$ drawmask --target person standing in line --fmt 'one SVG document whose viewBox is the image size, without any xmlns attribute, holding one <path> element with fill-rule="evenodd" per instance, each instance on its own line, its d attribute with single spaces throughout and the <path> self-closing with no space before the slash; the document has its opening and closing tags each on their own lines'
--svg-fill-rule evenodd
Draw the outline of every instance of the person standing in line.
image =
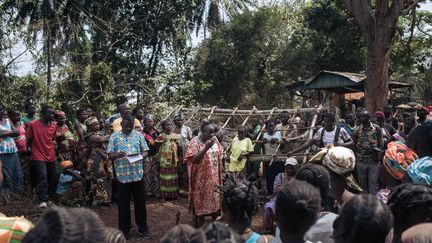
<svg viewBox="0 0 432 243">
<path fill-rule="evenodd" d="M 359 113 L 360 126 L 355 129 L 353 133 L 354 145 L 357 162 L 357 176 L 360 185 L 363 190 L 373 195 L 375 195 L 378 191 L 379 164 L 382 157 L 380 154 L 383 148 L 383 139 L 380 127 L 370 122 L 370 114 L 366 110 Z"/>
<path fill-rule="evenodd" d="M 36 106 L 32 103 L 26 103 L 25 106 L 26 116 L 22 117 L 21 120 L 24 124 L 26 126 L 32 121 L 39 119 L 39 117 L 35 115 L 36 113 Z"/>
<path fill-rule="evenodd" d="M 122 121 L 124 116 L 133 114 L 128 104 L 126 103 L 122 103 L 124 104 L 120 104 L 117 109 L 120 114 L 120 117 L 114 120 L 112 124 L 113 130 L 115 132 L 120 132 L 122 129 L 121 125 L 121 121 Z M 138 119 L 134 118 L 134 129 L 139 130 L 137 131 L 142 131 L 142 128 L 141 123 Z"/>
<path fill-rule="evenodd" d="M 18 152 L 19 158 L 21 162 L 21 169 L 23 174 L 24 186 L 27 191 L 31 191 L 30 167 L 30 163 L 26 137 L 26 128 L 24 124 L 21 120 L 21 114 L 19 110 L 13 109 L 9 109 L 8 114 L 9 118 L 12 123 L 13 127 L 19 132 L 19 136 L 15 137 L 14 139 Z"/>
<path fill-rule="evenodd" d="M 18 154 L 18 150 L 13 137 L 18 137 L 20 132 L 16 130 L 12 123 L 9 119 L 5 117 L 5 113 L 2 105 L 0 105 L 0 159 L 2 162 L 2 168 L 4 179 L 4 184 L 0 188 L 0 192 L 4 190 L 9 190 L 18 193 L 23 192 L 24 189 L 23 184 L 23 177 L 20 160 Z"/>
<path fill-rule="evenodd" d="M 76 120 L 74 124 L 74 126 L 75 134 L 78 141 L 78 138 L 80 142 L 83 142 L 84 140 L 84 135 L 86 131 L 85 121 L 89 116 L 85 108 L 80 108 L 76 113 Z"/>
<path fill-rule="evenodd" d="M 146 212 L 146 197 L 143 164 L 143 160 L 147 155 L 149 149 L 143 135 L 134 129 L 134 118 L 130 113 L 122 117 L 121 125 L 122 129 L 120 132 L 114 132 L 110 137 L 107 151 L 110 159 L 114 162 L 114 168 L 116 173 L 117 185 L 118 224 L 121 231 L 127 237 L 131 228 L 130 202 L 132 197 L 134 202 L 135 220 L 138 227 L 138 233 L 146 239 L 150 239 L 152 236 L 148 228 Z"/>
<path fill-rule="evenodd" d="M 180 194 L 181 194 L 183 190 L 187 190 L 188 186 L 188 181 L 187 166 L 185 162 L 184 164 L 184 156 L 186 152 L 191 139 L 192 139 L 193 135 L 191 128 L 185 125 L 184 124 L 184 118 L 183 114 L 179 113 L 177 113 L 174 118 L 174 122 L 175 126 L 174 132 L 179 135 L 180 144 L 182 151 L 179 158 L 180 162 L 178 167 L 179 167 L 178 171 L 179 175 L 179 184 Z"/>
<path fill-rule="evenodd" d="M 208 123 L 203 123 L 201 126 L 201 134 L 192 139 L 185 156 L 188 167 L 189 177 L 189 208 L 194 216 L 195 228 L 204 225 L 204 219 L 205 215 L 211 215 L 213 220 L 216 220 L 220 213 L 221 205 L 221 196 L 217 190 L 222 184 L 222 157 L 223 149 L 215 135 L 215 129 L 213 125 Z"/>
<path fill-rule="evenodd" d="M 155 140 L 160 134 L 158 130 L 154 127 L 155 123 L 153 115 L 148 114 L 144 116 L 144 129 L 143 134 L 147 144 L 149 148 L 148 157 L 144 161 L 144 175 L 145 179 L 146 191 L 147 195 L 151 196 L 155 196 L 159 195 L 160 190 L 159 179 L 159 163 L 155 156 L 157 153 L 157 149 L 156 145 Z"/>
<path fill-rule="evenodd" d="M 31 146 L 31 164 L 33 172 L 36 178 L 36 191 L 39 203 L 39 208 L 47 208 L 48 196 L 54 196 L 56 191 L 57 179 L 57 174 L 55 162 L 56 158 L 55 153 L 55 144 L 54 144 L 56 137 L 57 125 L 54 121 L 55 112 L 51 107 L 46 106 L 41 109 L 41 118 L 30 123 L 26 132 L 26 136 L 28 141 L 29 146 Z"/>
</svg>

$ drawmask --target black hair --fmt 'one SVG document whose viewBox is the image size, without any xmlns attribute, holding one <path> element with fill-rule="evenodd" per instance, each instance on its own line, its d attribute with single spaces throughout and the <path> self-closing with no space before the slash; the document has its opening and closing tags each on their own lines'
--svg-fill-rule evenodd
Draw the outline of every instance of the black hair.
<svg viewBox="0 0 432 243">
<path fill-rule="evenodd" d="M 202 133 L 206 127 L 211 126 L 214 128 L 214 129 L 216 133 L 216 126 L 214 124 L 210 123 L 202 123 L 200 129 Z"/>
<path fill-rule="evenodd" d="M 214 243 L 212 242 L 225 243 L 232 243 L 243 242 L 240 236 L 222 222 L 214 221 L 204 226 L 195 232 L 191 237 L 190 242 L 193 243 L 204 243 L 208 242 Z"/>
<path fill-rule="evenodd" d="M 410 132 L 408 136 L 407 143 L 408 146 L 416 152 L 419 156 L 419 157 L 428 156 L 432 156 L 432 123 L 428 122 L 427 122 L 413 128 Z"/>
<path fill-rule="evenodd" d="M 161 124 L 161 127 L 165 125 L 167 123 L 171 123 L 172 125 L 172 123 L 169 119 L 165 119 L 163 120 L 162 120 L 160 124 Z"/>
<path fill-rule="evenodd" d="M 132 114 L 135 116 L 139 110 L 143 110 L 143 108 L 139 106 L 136 107 L 132 110 Z"/>
<path fill-rule="evenodd" d="M 266 127 L 268 127 L 270 123 L 275 124 L 275 121 L 271 119 L 267 120 L 265 123 Z"/>
<path fill-rule="evenodd" d="M 86 108 L 82 107 L 76 111 L 76 117 L 80 116 L 83 112 L 86 112 Z"/>
<path fill-rule="evenodd" d="M 321 201 L 323 204 L 330 190 L 330 174 L 326 168 L 320 165 L 314 164 L 308 164 L 303 166 L 297 171 L 296 177 L 294 178 L 298 180 L 305 181 L 312 185 L 320 191 Z"/>
<path fill-rule="evenodd" d="M 242 125 L 238 125 L 236 128 L 236 130 L 241 130 L 239 129 L 246 130 L 246 126 Z"/>
<path fill-rule="evenodd" d="M 135 117 L 133 115 L 129 114 L 128 114 L 123 117 L 122 118 L 123 121 L 126 121 L 132 123 L 130 124 L 134 124 L 135 120 Z"/>
<path fill-rule="evenodd" d="M 378 200 L 375 196 L 367 194 L 361 194 L 353 197 L 342 206 L 339 217 L 334 223 L 333 227 L 334 229 L 334 238 L 336 243 L 341 242 L 363 243 L 374 242 L 385 242 L 386 237 L 391 229 L 393 217 L 390 208 L 385 204 Z"/>
<path fill-rule="evenodd" d="M 236 222 L 243 223 L 245 227 L 242 231 L 249 227 L 252 221 L 252 215 L 256 212 L 259 199 L 259 194 L 258 190 L 250 181 L 246 180 L 242 180 L 238 181 L 232 181 L 228 186 L 223 189 L 224 193 L 223 192 L 222 208 L 229 211 L 231 221 Z"/>
<path fill-rule="evenodd" d="M 14 115 L 13 114 L 21 112 L 18 110 L 13 108 L 9 108 L 11 109 L 8 109 L 7 113 L 9 118 L 10 118 Z"/>
<path fill-rule="evenodd" d="M 416 122 L 416 119 L 412 116 L 408 116 L 404 118 L 404 123 L 407 121 L 413 124 L 417 123 Z"/>
<path fill-rule="evenodd" d="M 400 233 L 417 223 L 422 223 L 420 222 L 413 222 L 411 219 L 413 212 L 423 209 L 425 210 L 423 214 L 424 218 L 422 222 L 428 218 L 432 218 L 432 187 L 424 185 L 415 184 L 409 183 L 404 183 L 395 187 L 394 187 L 389 196 L 388 202 L 387 203 L 390 207 L 393 213 L 394 217 L 394 224 L 395 230 L 400 230 Z"/>
<path fill-rule="evenodd" d="M 50 111 L 53 112 L 54 112 L 52 107 L 48 106 L 43 106 L 41 109 L 41 114 L 46 114 L 50 112 Z"/>
<path fill-rule="evenodd" d="M 197 230 L 191 226 L 186 224 L 181 224 L 175 226 L 166 232 L 160 241 L 162 243 L 186 243 L 190 242 L 191 237 Z"/>
<path fill-rule="evenodd" d="M 26 102 L 28 103 L 25 103 L 24 107 L 26 111 L 31 107 L 29 106 L 37 106 L 35 104 L 31 102 Z"/>
<path fill-rule="evenodd" d="M 317 219 L 320 208 L 321 201 L 318 189 L 315 188 L 307 182 L 293 179 L 282 187 L 276 199 L 276 214 L 277 223 L 281 231 L 281 235 L 288 233 L 304 235 L 310 227 L 314 224 Z"/>
<path fill-rule="evenodd" d="M 335 115 L 331 113 L 324 113 L 323 116 L 323 120 L 325 119 L 332 120 L 330 121 L 335 122 L 336 118 L 335 120 Z"/>
</svg>

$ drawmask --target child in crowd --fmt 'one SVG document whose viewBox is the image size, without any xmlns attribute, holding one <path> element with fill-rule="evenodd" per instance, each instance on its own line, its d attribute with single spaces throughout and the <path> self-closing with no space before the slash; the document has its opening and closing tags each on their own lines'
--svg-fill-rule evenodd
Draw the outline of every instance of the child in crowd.
<svg viewBox="0 0 432 243">
<path fill-rule="evenodd" d="M 281 141 L 282 141 L 282 136 L 280 131 L 275 131 L 275 122 L 272 120 L 268 120 L 266 123 L 266 127 L 267 131 L 263 134 L 264 152 L 265 155 L 273 155 L 281 151 L 279 150 Z M 262 167 L 264 167 L 262 171 L 266 178 L 267 192 L 269 195 L 273 194 L 273 186 L 275 178 L 278 174 L 284 172 L 284 164 L 279 162 L 275 162 L 271 166 L 269 162 L 264 162 Z"/>
<path fill-rule="evenodd" d="M 62 173 L 59 175 L 59 179 L 56 191 L 60 204 L 71 206 L 76 205 L 81 205 L 84 198 L 84 191 L 83 178 L 80 171 L 73 169 L 73 163 L 69 160 L 65 160 L 60 163 L 60 165 L 63 169 Z"/>
<path fill-rule="evenodd" d="M 298 163 L 294 157 L 289 157 L 285 162 L 285 173 L 279 173 L 276 177 L 274 181 L 273 191 L 273 195 L 270 200 L 270 201 L 265 204 L 264 209 L 264 215 L 263 222 L 265 227 L 268 232 L 273 232 L 274 228 L 275 214 L 275 205 L 276 197 L 283 185 L 287 183 L 292 179 L 293 179 L 297 171 L 296 167 Z"/>
<path fill-rule="evenodd" d="M 229 165 L 228 172 L 231 178 L 238 179 L 245 179 L 245 167 L 247 160 L 248 155 L 253 152 L 253 148 L 252 141 L 246 137 L 247 132 L 246 127 L 241 125 L 237 127 L 237 136 L 233 140 L 231 144 L 229 160 Z"/>
</svg>

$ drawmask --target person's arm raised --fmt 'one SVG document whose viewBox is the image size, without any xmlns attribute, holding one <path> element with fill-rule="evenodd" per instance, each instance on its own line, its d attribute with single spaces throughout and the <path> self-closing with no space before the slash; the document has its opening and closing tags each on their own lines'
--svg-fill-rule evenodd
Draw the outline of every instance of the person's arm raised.
<svg viewBox="0 0 432 243">
<path fill-rule="evenodd" d="M 216 136 L 215 138 L 214 136 L 213 138 L 205 142 L 205 144 L 204 148 L 200 151 L 194 156 L 189 160 L 193 163 L 199 163 L 201 161 L 205 154 L 213 145 L 217 140 Z"/>
</svg>

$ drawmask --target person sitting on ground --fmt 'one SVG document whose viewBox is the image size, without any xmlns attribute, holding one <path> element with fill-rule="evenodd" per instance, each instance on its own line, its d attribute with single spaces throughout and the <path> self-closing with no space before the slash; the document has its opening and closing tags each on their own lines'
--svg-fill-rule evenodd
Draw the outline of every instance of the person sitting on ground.
<svg viewBox="0 0 432 243">
<path fill-rule="evenodd" d="M 310 139 L 305 143 L 297 148 L 287 153 L 287 156 L 291 156 L 293 154 L 304 150 L 315 144 L 320 148 L 323 148 L 328 145 L 331 144 L 335 146 L 345 146 L 343 147 L 349 146 L 353 144 L 353 140 L 352 139 L 344 128 L 339 126 L 335 126 L 335 118 L 334 114 L 328 113 L 323 114 L 323 127 L 318 130 L 315 134 L 312 139 Z"/>
<path fill-rule="evenodd" d="M 263 221 L 265 228 L 268 232 L 273 232 L 275 219 L 275 204 L 277 195 L 283 186 L 296 176 L 297 169 L 296 167 L 298 163 L 294 157 L 286 158 L 285 165 L 285 173 L 279 173 L 276 177 L 274 181 L 273 190 L 273 194 L 270 200 L 265 204 L 263 214 Z"/>
<path fill-rule="evenodd" d="M 393 242 L 400 242 L 401 236 L 404 231 L 414 225 L 431 221 L 432 217 L 432 189 L 430 186 L 407 183 L 404 183 L 395 187 L 391 192 L 388 200 L 388 204 L 392 210 L 394 218 L 393 237 Z"/>
<path fill-rule="evenodd" d="M 160 197 L 164 198 L 167 200 L 176 199 L 179 193 L 178 180 L 178 170 L 179 156 L 182 152 L 177 134 L 173 132 L 173 128 L 172 124 L 170 120 L 163 120 L 161 123 L 163 133 L 158 136 L 155 141 L 158 148 L 158 153 L 160 170 L 159 175 L 160 193 Z"/>
<path fill-rule="evenodd" d="M 104 231 L 105 227 L 102 221 L 96 213 L 89 209 L 81 208 L 74 208 L 52 207 L 54 208 L 47 209 L 39 219 L 34 228 L 29 231 L 25 236 L 22 242 L 25 243 L 56 243 L 60 242 L 77 243 L 106 243 Z"/>
<path fill-rule="evenodd" d="M 403 232 L 402 237 L 401 239 L 402 243 L 431 243 L 432 241 L 432 223 L 421 223 L 423 224 L 418 224 L 414 226 L 410 227 L 410 228 Z"/>
<path fill-rule="evenodd" d="M 18 217 L 8 217 L 0 212 L 0 223 L 1 227 L 0 232 L 0 242 L 5 243 L 18 243 L 22 242 L 22 241 L 25 236 L 34 226 L 31 222 L 23 217 L 24 216 Z"/>
<path fill-rule="evenodd" d="M 105 239 L 105 243 L 125 243 L 127 242 L 125 237 L 121 231 L 116 228 L 110 227 L 106 227 L 104 230 Z"/>
<path fill-rule="evenodd" d="M 191 235 L 189 243 L 211 243 L 215 242 L 230 243 L 238 243 L 243 242 L 242 238 L 230 228 L 225 224 L 220 222 L 214 221 L 202 227 L 193 234 Z"/>
<path fill-rule="evenodd" d="M 245 179 L 245 166 L 248 159 L 249 154 L 253 152 L 253 148 L 252 141 L 246 135 L 247 131 L 245 126 L 241 125 L 237 127 L 237 135 L 232 141 L 230 149 L 229 164 L 228 173 L 232 179 Z"/>
<path fill-rule="evenodd" d="M 417 126 L 409 133 L 407 141 L 407 145 L 412 149 L 413 149 L 420 159 L 421 158 L 427 156 L 432 156 L 432 122 L 427 122 L 423 124 L 418 126 Z"/>
<path fill-rule="evenodd" d="M 40 118 L 36 115 L 36 108 L 35 104 L 29 102 L 25 104 L 25 108 L 26 114 L 25 116 L 21 118 L 21 120 L 24 124 L 26 126 L 31 122 Z"/>
<path fill-rule="evenodd" d="M 416 160 L 409 165 L 407 169 L 407 174 L 409 178 L 409 180 L 413 182 L 413 183 L 427 185 L 432 186 L 432 157 L 428 156 L 424 157 Z"/>
<path fill-rule="evenodd" d="M 58 197 L 58 201 L 63 205 L 72 206 L 81 206 L 84 199 L 84 187 L 83 182 L 84 178 L 82 176 L 80 171 L 74 170 L 74 166 L 71 160 L 61 161 L 60 165 L 63 169 L 62 173 L 60 173 L 57 186 L 56 193 Z"/>
<path fill-rule="evenodd" d="M 334 222 L 333 228 L 334 226 L 333 238 L 335 243 L 367 243 L 371 242 L 378 243 L 384 243 L 388 234 L 392 227 L 393 217 L 390 208 L 375 197 L 367 194 L 361 194 L 353 197 L 342 206 L 339 216 Z"/>
<path fill-rule="evenodd" d="M 259 197 L 258 189 L 250 182 L 246 180 L 241 180 L 239 181 L 232 181 L 228 186 L 223 188 L 222 213 L 221 221 L 225 223 L 237 233 L 241 235 L 243 239 L 246 243 L 267 242 L 274 237 L 271 236 L 261 235 L 253 231 L 251 227 L 253 215 L 256 213 Z"/>
<path fill-rule="evenodd" d="M 113 131 L 115 132 L 119 132 L 122 130 L 121 123 L 123 119 L 126 115 L 131 115 L 132 113 L 132 112 L 128 104 L 126 103 L 122 103 L 124 104 L 120 104 L 117 109 L 121 116 L 113 121 L 112 123 Z M 134 123 L 134 129 L 141 132 L 143 131 L 143 129 L 139 120 L 135 118 Z"/>
<path fill-rule="evenodd" d="M 197 230 L 191 226 L 187 224 L 179 224 L 168 230 L 164 235 L 160 241 L 160 243 L 189 243 L 191 237 Z"/>
<path fill-rule="evenodd" d="M 281 233 L 281 238 L 282 242 L 288 242 L 293 243 L 304 242 L 304 235 L 317 220 L 321 206 L 321 201 L 319 191 L 307 182 L 297 180 L 293 180 L 284 185 L 278 195 L 276 201 L 276 220 Z"/>
</svg>

